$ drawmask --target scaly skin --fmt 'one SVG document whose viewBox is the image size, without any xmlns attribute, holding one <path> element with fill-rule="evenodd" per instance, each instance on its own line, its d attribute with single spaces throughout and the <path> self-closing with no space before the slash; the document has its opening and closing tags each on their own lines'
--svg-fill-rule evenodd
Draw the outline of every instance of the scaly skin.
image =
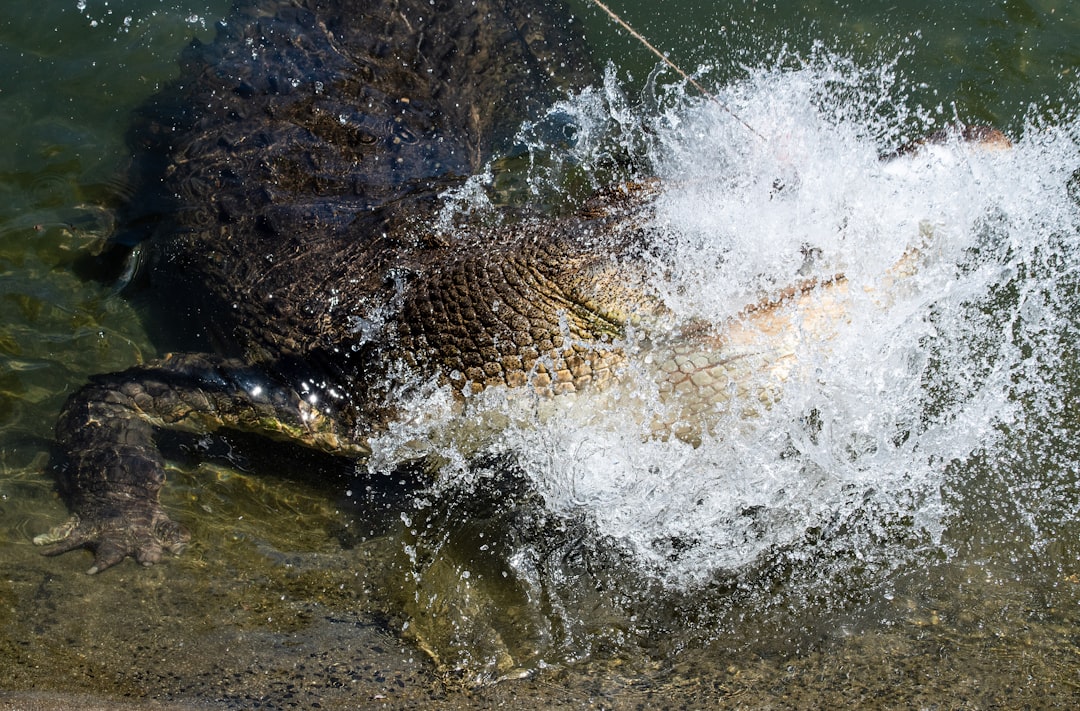
<svg viewBox="0 0 1080 711">
<path fill-rule="evenodd" d="M 60 482 L 76 515 L 63 524 L 34 539 L 36 544 L 49 546 L 43 552 L 51 556 L 87 546 L 96 554 L 91 574 L 110 567 L 130 555 L 145 566 L 158 562 L 164 552 L 181 553 L 191 536 L 167 516 L 158 503 L 158 493 L 165 480 L 164 463 L 153 438 L 156 426 L 203 434 L 223 428 L 252 432 L 345 456 L 361 456 L 369 450 L 353 440 L 338 421 L 254 367 L 210 355 L 169 355 L 163 360 L 116 374 L 99 376 L 69 400 L 57 425 L 58 443 L 69 458 L 61 464 Z"/>
<path fill-rule="evenodd" d="M 221 28 L 214 44 L 193 46 L 184 56 L 181 77 L 146 106 L 132 130 L 137 191 L 126 211 L 118 241 L 146 240 L 145 275 L 173 320 L 183 304 L 189 320 L 215 339 L 221 354 L 183 354 L 94 379 L 68 401 L 57 424 L 59 485 L 74 514 L 69 522 L 38 538 L 48 555 L 89 547 L 96 573 L 130 556 L 145 565 L 182 550 L 189 536 L 157 503 L 165 472 L 153 435 L 158 428 L 247 431 L 348 457 L 364 456 L 367 437 L 395 419 L 401 395 L 418 381 L 436 378 L 463 395 L 499 385 L 556 395 L 615 383 L 628 357 L 624 338 L 631 327 L 647 329 L 666 315 L 648 289 L 640 257 L 654 184 L 627 186 L 599 195 L 574 216 L 505 216 L 495 224 L 436 228 L 440 194 L 478 170 L 517 127 L 566 88 L 588 80 L 574 28 L 551 0 L 248 0 Z M 682 421 L 736 394 L 749 374 L 765 372 L 763 398 L 784 378 L 795 351 L 809 343 L 789 338 L 790 324 L 819 309 L 826 338 L 829 319 L 842 318 L 842 305 L 832 303 L 835 279 L 824 302 L 808 288 L 674 344 L 657 360 L 662 393 L 675 404 L 673 419 L 655 426 L 681 434 Z"/>
<path fill-rule="evenodd" d="M 83 546 L 95 552 L 94 573 L 130 556 L 147 565 L 183 548 L 188 534 L 161 510 L 157 497 L 165 476 L 153 432 L 162 427 L 207 431 L 225 427 L 251 431 L 348 456 L 362 456 L 365 436 L 394 417 L 394 393 L 420 371 L 479 383 L 497 363 L 505 383 L 514 384 L 542 358 L 556 376 L 587 361 L 602 371 L 620 325 L 590 307 L 616 255 L 606 256 L 580 231 L 607 218 L 570 218 L 556 236 L 536 219 L 510 229 L 467 228 L 447 236 L 431 230 L 440 193 L 474 174 L 520 125 L 568 88 L 591 79 L 577 33 L 556 3 L 511 0 L 242 0 L 212 45 L 193 45 L 183 56 L 181 77 L 141 109 L 129 138 L 137 153 L 132 175 L 137 191 L 124 213 L 118 242 L 146 241 L 144 273 L 174 321 L 185 303 L 189 320 L 217 341 L 222 355 L 180 355 L 96 379 L 69 400 L 57 424 L 59 484 L 74 514 L 71 521 L 38 539 L 52 555 Z M 491 323 L 491 295 L 468 285 L 475 276 L 515 264 L 524 285 L 516 304 L 529 323 Z M 433 315 L 441 307 L 457 310 L 453 337 Z M 530 342 L 519 347 L 508 334 L 525 334 Z M 514 296 L 503 292 L 506 315 Z"/>
</svg>

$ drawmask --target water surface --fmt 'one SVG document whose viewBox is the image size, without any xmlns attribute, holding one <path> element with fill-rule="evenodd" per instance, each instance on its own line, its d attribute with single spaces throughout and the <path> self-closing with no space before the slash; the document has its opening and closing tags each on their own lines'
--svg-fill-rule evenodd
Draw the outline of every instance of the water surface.
<svg viewBox="0 0 1080 711">
<path fill-rule="evenodd" d="M 1071 2 L 857 2 L 778 3 L 626 2 L 614 8 L 714 92 L 727 108 L 699 97 L 588 2 L 573 5 L 607 78 L 522 131 L 522 156 L 498 168 L 524 199 L 553 200 L 619 178 L 659 175 L 674 187 L 661 200 L 663 290 L 668 303 L 687 319 L 730 312 L 802 267 L 801 248 L 809 243 L 857 283 L 872 284 L 914 242 L 926 237 L 926 259 L 915 278 L 883 308 L 869 295 L 854 304 L 849 327 L 774 407 L 694 446 L 642 440 L 619 414 L 524 422 L 475 461 L 454 464 L 433 490 L 397 499 L 396 447 L 414 431 L 390 435 L 360 478 L 334 462 L 222 439 L 172 441 L 167 506 L 196 536 L 186 555 L 146 571 L 128 563 L 97 578 L 85 578 L 86 556 L 42 559 L 28 541 L 66 516 L 46 470 L 53 422 L 64 398 L 93 373 L 116 370 L 159 355 L 161 325 L 148 322 L 117 281 L 88 279 L 79 256 L 98 250 L 125 195 L 126 125 L 131 110 L 177 73 L 176 56 L 191 39 L 210 40 L 229 3 L 188 0 L 51 0 L 8 10 L 0 24 L 0 121 L 7 139 L 0 148 L 0 547 L 0 705 L 151 700 L 195 708 L 350 708 L 394 706 L 633 707 L 648 705 L 806 708 L 818 706 L 1075 707 L 1079 684 L 1076 636 L 1080 599 L 1076 388 L 1080 127 L 1077 117 L 1080 11 Z M 890 173 L 878 157 L 956 119 L 999 126 L 1015 140 L 1012 152 L 912 162 Z M 524 674 L 531 677 L 466 692 L 475 681 Z"/>
</svg>

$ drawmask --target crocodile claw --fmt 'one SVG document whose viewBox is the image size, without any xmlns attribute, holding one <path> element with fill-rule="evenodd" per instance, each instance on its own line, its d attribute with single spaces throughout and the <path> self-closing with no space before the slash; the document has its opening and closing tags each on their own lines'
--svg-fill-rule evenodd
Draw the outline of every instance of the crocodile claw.
<svg viewBox="0 0 1080 711">
<path fill-rule="evenodd" d="M 64 523 L 33 539 L 34 544 L 48 546 L 42 550 L 43 555 L 55 556 L 80 548 L 86 548 L 94 551 L 94 563 L 86 572 L 92 575 L 113 566 L 130 556 L 145 567 L 159 562 L 166 551 L 178 556 L 190 541 L 190 534 L 185 527 L 174 522 L 158 508 L 137 516 L 115 517 L 85 520 L 76 515 Z"/>
</svg>

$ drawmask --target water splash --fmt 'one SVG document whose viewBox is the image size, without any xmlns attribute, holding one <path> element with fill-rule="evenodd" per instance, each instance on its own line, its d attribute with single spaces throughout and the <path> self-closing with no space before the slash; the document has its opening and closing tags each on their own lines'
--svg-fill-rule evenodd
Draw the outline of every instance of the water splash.
<svg viewBox="0 0 1080 711">
<path fill-rule="evenodd" d="M 920 556 L 949 557 L 956 546 L 957 521 L 1000 519 L 1007 508 L 1037 540 L 1052 540 L 1054 527 L 1077 514 L 1070 506 L 1047 503 L 1080 499 L 1072 454 L 1076 427 L 1062 417 L 1076 387 L 1077 250 L 1080 246 L 1080 121 L 1074 116 L 1029 123 L 1010 150 L 989 151 L 956 140 L 895 156 L 919 124 L 927 134 L 947 123 L 945 109 L 906 108 L 903 82 L 888 67 L 862 68 L 843 58 L 822 56 L 798 69 L 761 69 L 724 91 L 724 102 L 769 138 L 762 142 L 716 104 L 652 86 L 643 107 L 633 104 L 610 72 L 605 83 L 555 107 L 547 118 L 522 130 L 530 165 L 528 191 L 547 200 L 584 170 L 599 180 L 657 175 L 663 182 L 654 220 L 655 287 L 680 324 L 724 320 L 769 293 L 802 278 L 845 274 L 849 285 L 843 321 L 825 348 L 801 353 L 779 401 L 747 418 L 736 408 L 697 443 L 642 436 L 640 412 L 657 407 L 655 385 L 645 376 L 623 402 L 542 410 L 493 392 L 469 404 L 469 415 L 499 421 L 500 435 L 479 449 L 512 460 L 542 518 L 573 522 L 559 557 L 576 547 L 608 547 L 645 582 L 679 595 L 698 591 L 695 619 L 706 609 L 719 610 L 706 637 L 753 608 L 802 606 L 854 585 L 882 585 Z M 526 588 L 535 613 L 563 631 L 548 631 L 579 655 L 590 644 L 567 587 L 567 567 L 535 553 L 518 531 L 501 561 L 503 574 Z M 469 496 L 498 473 L 478 477 L 469 452 L 458 449 L 430 496 Z M 1036 435 L 1057 458 L 1057 465 L 1015 471 L 1017 442 Z M 434 432 L 431 421 L 392 433 L 380 446 L 387 452 Z M 453 531 L 417 540 L 433 554 L 454 548 Z M 642 604 L 607 601 L 631 628 Z M 428 393 L 438 412 L 451 413 L 444 393 Z M 982 481 L 989 461 L 999 484 Z M 1011 497 L 1006 507 L 985 497 Z"/>
</svg>

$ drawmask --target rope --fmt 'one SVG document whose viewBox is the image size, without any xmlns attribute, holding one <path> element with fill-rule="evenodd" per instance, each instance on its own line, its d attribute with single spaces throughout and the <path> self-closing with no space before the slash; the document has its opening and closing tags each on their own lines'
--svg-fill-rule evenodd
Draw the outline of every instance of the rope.
<svg viewBox="0 0 1080 711">
<path fill-rule="evenodd" d="M 632 37 L 637 40 L 696 89 L 704 96 L 715 103 L 752 133 L 762 140 L 767 141 L 765 137 L 715 96 L 689 75 L 664 54 L 657 49 L 643 36 L 600 0 L 591 1 L 602 10 L 619 25 L 629 32 Z"/>
</svg>

